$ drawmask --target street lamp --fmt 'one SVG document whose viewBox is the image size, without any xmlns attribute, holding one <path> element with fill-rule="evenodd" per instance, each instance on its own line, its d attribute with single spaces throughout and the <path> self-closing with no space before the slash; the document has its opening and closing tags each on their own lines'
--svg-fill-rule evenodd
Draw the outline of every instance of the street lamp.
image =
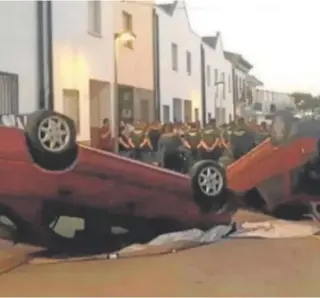
<svg viewBox="0 0 320 298">
<path fill-rule="evenodd" d="M 119 152 L 119 127 L 120 117 L 119 113 L 120 111 L 118 85 L 118 68 L 119 54 L 120 46 L 127 42 L 133 41 L 136 39 L 136 35 L 131 31 L 121 31 L 123 32 L 115 33 L 114 36 L 114 75 L 113 110 L 114 119 L 113 124 L 114 147 L 114 152 L 117 153 Z"/>
<path fill-rule="evenodd" d="M 219 108 L 219 109 L 219 114 L 215 116 L 217 117 L 215 118 L 217 118 L 218 115 L 218 119 L 216 119 L 217 121 L 219 125 L 220 123 L 220 121 L 222 117 L 221 118 L 222 110 L 222 96 L 220 96 L 219 88 L 218 90 Z M 226 83 L 223 81 L 218 81 L 214 83 L 215 88 L 217 88 L 221 85 L 223 85 Z M 217 98 L 215 98 L 215 113 L 217 110 Z M 215 91 L 216 93 L 216 90 Z"/>
</svg>

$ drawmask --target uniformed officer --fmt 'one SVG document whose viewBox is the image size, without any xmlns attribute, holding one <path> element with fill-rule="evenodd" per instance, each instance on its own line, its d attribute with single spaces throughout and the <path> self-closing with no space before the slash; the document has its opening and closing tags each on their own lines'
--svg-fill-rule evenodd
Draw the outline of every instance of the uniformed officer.
<svg viewBox="0 0 320 298">
<path fill-rule="evenodd" d="M 164 124 L 163 131 L 160 137 L 158 145 L 157 158 L 159 165 L 165 168 L 176 171 L 180 171 L 181 167 L 182 167 L 181 162 L 179 148 L 181 145 L 181 139 L 179 135 L 174 130 L 174 124 Z"/>
<path fill-rule="evenodd" d="M 149 145 L 150 141 L 147 136 L 146 131 L 146 126 L 143 122 L 137 121 L 134 125 L 134 127 L 129 136 L 128 143 L 131 149 L 131 156 L 135 159 L 140 160 L 142 161 L 144 157 L 143 155 L 144 151 L 146 145 Z"/>
<path fill-rule="evenodd" d="M 247 126 L 245 122 L 244 118 L 239 118 L 236 125 L 234 130 L 232 131 L 231 140 L 234 158 L 237 159 L 241 157 L 251 150 L 251 149 L 255 147 L 256 144 L 255 135 L 254 131 Z"/>
<path fill-rule="evenodd" d="M 149 139 L 149 142 L 147 142 L 148 150 L 149 148 L 148 156 L 149 162 L 154 163 L 157 161 L 156 158 L 156 153 L 158 150 L 158 144 L 162 131 L 161 133 L 162 126 L 161 128 L 161 123 L 157 121 L 156 121 L 152 123 L 151 123 L 147 132 L 147 139 Z"/>
<path fill-rule="evenodd" d="M 208 124 L 202 131 L 200 144 L 199 148 L 199 152 L 201 157 L 201 159 L 208 159 L 217 160 L 217 151 L 219 151 L 220 133 L 220 132 L 216 125 L 216 120 L 211 118 Z"/>
<path fill-rule="evenodd" d="M 260 125 L 258 135 L 259 133 L 259 138 L 258 142 L 260 143 L 261 142 L 270 136 L 270 131 L 269 131 L 267 123 L 264 120 Z"/>
<path fill-rule="evenodd" d="M 199 160 L 199 153 L 198 149 L 200 148 L 201 137 L 201 132 L 197 124 L 195 123 L 190 123 L 190 129 L 186 131 L 183 140 L 183 144 L 185 148 L 189 150 L 189 153 L 194 162 L 195 161 Z"/>
</svg>

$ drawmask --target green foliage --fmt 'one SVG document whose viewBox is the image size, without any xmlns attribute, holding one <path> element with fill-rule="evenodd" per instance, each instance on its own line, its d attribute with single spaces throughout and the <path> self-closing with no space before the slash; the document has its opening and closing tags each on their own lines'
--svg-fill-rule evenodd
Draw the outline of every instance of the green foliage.
<svg viewBox="0 0 320 298">
<path fill-rule="evenodd" d="M 309 93 L 300 92 L 296 92 L 291 94 L 291 95 L 294 99 L 294 101 L 299 110 L 307 110 L 311 109 L 320 108 L 320 96 L 313 96 L 313 95 Z"/>
</svg>

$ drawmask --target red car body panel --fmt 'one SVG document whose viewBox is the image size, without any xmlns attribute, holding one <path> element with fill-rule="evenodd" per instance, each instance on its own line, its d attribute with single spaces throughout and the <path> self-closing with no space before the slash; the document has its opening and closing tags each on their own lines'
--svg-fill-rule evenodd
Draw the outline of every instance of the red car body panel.
<svg viewBox="0 0 320 298">
<path fill-rule="evenodd" d="M 291 171 L 301 167 L 315 154 L 317 139 L 307 136 L 294 139 L 289 143 L 284 145 L 278 146 L 273 145 L 269 138 L 260 144 L 241 158 L 229 166 L 227 170 L 228 186 L 234 192 L 245 195 L 246 192 L 256 188 L 265 200 L 270 209 L 287 202 L 300 201 L 314 201 L 320 199 L 316 197 L 303 194 L 299 194 L 295 195 L 292 191 Z"/>
<path fill-rule="evenodd" d="M 14 211 L 15 215 L 31 225 L 36 237 L 41 238 L 45 232 L 42 228 L 43 205 L 47 202 L 57 202 L 87 208 L 107 209 L 110 214 L 131 215 L 149 218 L 164 218 L 173 219 L 186 227 L 205 226 L 211 226 L 215 223 L 229 221 L 232 214 L 226 213 L 218 215 L 214 213 L 202 213 L 193 200 L 190 178 L 184 175 L 98 150 L 83 146 L 79 146 L 77 159 L 71 167 L 63 171 L 47 171 L 36 165 L 33 161 L 28 149 L 23 131 L 13 127 L 0 127 L 0 135 L 3 142 L 0 147 L 0 204 Z"/>
</svg>

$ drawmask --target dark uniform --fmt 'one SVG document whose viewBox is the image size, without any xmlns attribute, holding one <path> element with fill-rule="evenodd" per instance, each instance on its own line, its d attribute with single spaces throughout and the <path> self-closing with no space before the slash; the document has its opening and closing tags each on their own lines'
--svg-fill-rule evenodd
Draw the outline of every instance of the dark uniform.
<svg viewBox="0 0 320 298">
<path fill-rule="evenodd" d="M 201 146 L 200 151 L 201 159 L 208 159 L 217 160 L 221 151 L 219 147 L 220 137 L 220 132 L 218 128 L 212 125 L 208 125 L 202 130 L 201 139 Z"/>
<path fill-rule="evenodd" d="M 258 144 L 262 142 L 269 137 L 270 137 L 270 132 L 268 131 L 267 124 L 266 122 L 263 122 L 261 123 L 259 128 L 260 128 L 256 135 L 256 143 Z"/>
<path fill-rule="evenodd" d="M 119 154 L 126 157 L 129 157 L 131 152 L 129 142 L 128 144 L 128 139 L 127 135 L 126 135 L 123 127 L 122 126 L 119 130 Z"/>
<path fill-rule="evenodd" d="M 240 118 L 236 126 L 232 131 L 231 136 L 231 141 L 233 154 L 235 159 L 237 159 L 241 157 L 251 150 L 251 149 L 255 147 L 256 143 L 256 140 L 254 131 L 247 126 L 242 118 Z"/>
<path fill-rule="evenodd" d="M 156 154 L 158 150 L 158 144 L 161 134 L 161 130 L 159 125 L 155 124 L 150 127 L 147 133 L 147 150 L 150 152 L 146 152 L 147 157 L 147 161 L 153 163 L 157 161 L 156 158 Z"/>
<path fill-rule="evenodd" d="M 144 129 L 139 125 L 135 127 L 134 128 L 129 135 L 129 139 L 128 142 L 131 148 L 131 154 L 132 158 L 139 160 L 143 160 L 144 147 L 146 143 L 146 134 Z"/>
<path fill-rule="evenodd" d="M 202 136 L 201 132 L 198 128 L 194 127 L 191 128 L 191 129 L 185 132 L 184 139 L 184 143 L 186 148 L 190 150 L 190 155 L 194 162 L 195 161 L 199 160 L 199 153 L 198 149 L 201 141 Z"/>
</svg>

